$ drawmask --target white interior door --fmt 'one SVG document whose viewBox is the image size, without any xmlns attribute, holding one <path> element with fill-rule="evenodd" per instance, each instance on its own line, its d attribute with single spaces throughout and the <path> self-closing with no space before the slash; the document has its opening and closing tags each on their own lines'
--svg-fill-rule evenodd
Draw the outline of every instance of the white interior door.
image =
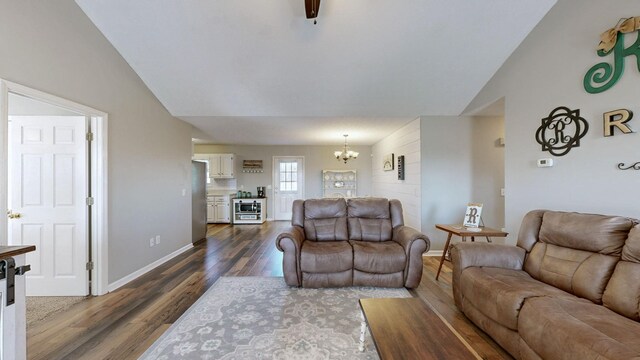
<svg viewBox="0 0 640 360">
<path fill-rule="evenodd" d="M 83 116 L 11 116 L 10 120 L 9 159 L 9 222 L 10 234 L 9 243 L 16 245 L 35 245 L 37 251 L 27 254 L 27 263 L 31 264 L 32 270 L 26 274 L 26 288 L 28 296 L 83 296 L 88 294 L 88 273 L 86 266 L 88 257 L 87 224 L 87 207 L 86 202 L 88 181 L 87 172 L 87 119 Z"/>
<path fill-rule="evenodd" d="M 274 183 L 273 187 L 274 207 L 274 220 L 291 220 L 292 216 L 292 204 L 295 199 L 304 199 L 304 157 L 284 156 L 286 157 L 274 157 L 273 165 Z"/>
</svg>

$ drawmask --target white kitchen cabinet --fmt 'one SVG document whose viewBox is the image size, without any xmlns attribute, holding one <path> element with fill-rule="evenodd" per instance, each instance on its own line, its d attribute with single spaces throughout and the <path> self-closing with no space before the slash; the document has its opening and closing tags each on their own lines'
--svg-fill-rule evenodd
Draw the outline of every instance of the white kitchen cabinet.
<svg viewBox="0 0 640 360">
<path fill-rule="evenodd" d="M 211 195 L 207 197 L 207 223 L 230 223 L 231 218 L 230 211 L 230 195 Z"/>
<path fill-rule="evenodd" d="M 233 154 L 210 154 L 210 167 L 211 165 L 210 176 L 213 178 L 235 178 L 235 163 Z"/>
<path fill-rule="evenodd" d="M 214 223 L 215 221 L 216 212 L 215 211 L 215 203 L 211 202 L 207 202 L 207 223 Z"/>
<path fill-rule="evenodd" d="M 22 360 L 26 359 L 26 313 L 25 290 L 25 280 L 24 276 L 15 276 L 15 303 L 7 306 L 7 279 L 0 280 L 0 324 L 2 328 L 0 332 L 0 359 L 5 360 Z M 25 264 L 26 255 L 22 254 L 13 257 L 15 261 L 16 268 Z"/>
<path fill-rule="evenodd" d="M 230 207 L 228 201 L 225 203 L 216 203 L 215 206 L 215 217 L 214 222 L 219 223 L 230 223 Z"/>
<path fill-rule="evenodd" d="M 214 178 L 223 179 L 230 179 L 235 178 L 235 158 L 234 154 L 193 154 L 193 160 L 202 161 L 206 163 L 206 169 L 208 179 Z"/>
</svg>

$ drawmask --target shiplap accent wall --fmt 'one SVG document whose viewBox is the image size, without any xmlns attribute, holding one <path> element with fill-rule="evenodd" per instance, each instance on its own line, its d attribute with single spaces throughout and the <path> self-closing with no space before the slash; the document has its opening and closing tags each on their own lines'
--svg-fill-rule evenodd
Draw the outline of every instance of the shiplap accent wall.
<svg viewBox="0 0 640 360">
<path fill-rule="evenodd" d="M 372 150 L 372 196 L 401 200 L 403 207 L 405 224 L 421 231 L 421 154 L 420 131 L 420 119 L 418 118 L 373 145 Z M 397 173 L 397 159 L 399 155 L 405 155 L 405 180 L 398 180 Z M 382 166 L 383 158 L 388 153 L 394 153 L 394 171 L 384 171 Z"/>
</svg>

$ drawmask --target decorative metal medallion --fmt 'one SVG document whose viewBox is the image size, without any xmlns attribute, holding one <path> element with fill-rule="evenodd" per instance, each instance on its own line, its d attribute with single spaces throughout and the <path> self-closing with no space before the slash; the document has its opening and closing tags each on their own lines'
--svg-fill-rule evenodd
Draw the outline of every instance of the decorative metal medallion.
<svg viewBox="0 0 640 360">
<path fill-rule="evenodd" d="M 640 162 L 636 162 L 636 163 L 629 165 L 625 165 L 624 163 L 620 163 L 617 165 L 618 169 L 623 170 L 640 170 Z"/>
<path fill-rule="evenodd" d="M 603 92 L 615 85 L 622 75 L 624 71 L 625 61 L 625 57 L 632 55 L 636 56 L 636 64 L 640 72 L 640 17 L 630 17 L 632 18 L 621 19 L 616 26 L 606 31 L 600 35 L 600 42 L 597 48 L 597 56 L 604 57 L 613 53 L 613 65 L 606 62 L 599 63 L 590 68 L 585 75 L 583 82 L 584 87 L 587 92 L 593 94 Z M 637 32 L 637 37 L 635 42 L 630 46 L 625 48 L 625 34 Z"/>
<path fill-rule="evenodd" d="M 586 120 L 580 116 L 580 109 L 573 110 L 562 106 L 553 110 L 548 117 L 541 119 L 541 125 L 536 132 L 536 140 L 542 147 L 542 151 L 546 151 L 555 156 L 564 156 L 574 147 L 579 147 L 581 139 L 585 136 L 588 131 L 589 126 Z"/>
</svg>

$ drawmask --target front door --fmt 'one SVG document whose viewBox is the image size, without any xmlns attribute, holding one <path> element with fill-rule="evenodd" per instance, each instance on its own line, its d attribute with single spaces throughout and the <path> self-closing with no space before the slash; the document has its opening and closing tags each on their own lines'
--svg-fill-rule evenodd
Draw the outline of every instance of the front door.
<svg viewBox="0 0 640 360">
<path fill-rule="evenodd" d="M 87 206 L 86 202 L 88 182 L 87 169 L 87 119 L 83 116 L 13 116 L 9 118 L 10 127 L 9 138 L 9 245 L 35 245 L 37 251 L 27 254 L 27 263 L 31 264 L 32 270 L 26 274 L 26 288 L 28 296 L 83 296 L 88 294 L 88 273 L 86 265 L 88 257 L 87 223 Z"/>
<path fill-rule="evenodd" d="M 274 183 L 273 187 L 274 191 L 274 220 L 291 220 L 292 216 L 292 204 L 295 199 L 304 199 L 304 157 L 284 156 L 286 157 L 274 157 L 273 165 Z"/>
</svg>

